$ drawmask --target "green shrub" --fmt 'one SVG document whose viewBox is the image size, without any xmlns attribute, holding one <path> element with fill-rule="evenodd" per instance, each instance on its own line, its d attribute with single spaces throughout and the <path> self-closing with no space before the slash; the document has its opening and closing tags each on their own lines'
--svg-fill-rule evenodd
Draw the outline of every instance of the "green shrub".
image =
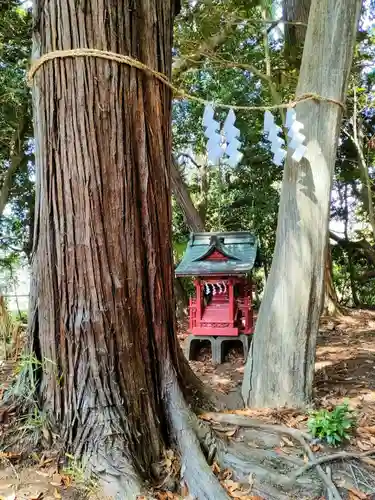
<svg viewBox="0 0 375 500">
<path fill-rule="evenodd" d="M 351 434 L 356 426 L 356 418 L 354 412 L 350 410 L 347 403 L 340 404 L 330 411 L 325 409 L 311 412 L 307 423 L 308 429 L 312 436 L 326 442 L 331 446 L 337 446 L 350 439 Z"/>
</svg>

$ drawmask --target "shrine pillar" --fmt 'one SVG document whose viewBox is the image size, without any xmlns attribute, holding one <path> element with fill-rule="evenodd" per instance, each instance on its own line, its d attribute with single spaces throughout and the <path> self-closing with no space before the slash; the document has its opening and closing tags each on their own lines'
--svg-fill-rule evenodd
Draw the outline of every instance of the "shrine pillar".
<svg viewBox="0 0 375 500">
<path fill-rule="evenodd" d="M 198 323 L 197 326 L 200 326 L 200 324 L 202 317 L 202 290 L 201 281 L 202 280 L 198 279 L 194 281 L 196 292 L 196 319 Z"/>
<path fill-rule="evenodd" d="M 234 284 L 232 279 L 229 279 L 228 282 L 229 302 L 229 322 L 230 322 L 232 326 L 234 322 Z"/>
</svg>

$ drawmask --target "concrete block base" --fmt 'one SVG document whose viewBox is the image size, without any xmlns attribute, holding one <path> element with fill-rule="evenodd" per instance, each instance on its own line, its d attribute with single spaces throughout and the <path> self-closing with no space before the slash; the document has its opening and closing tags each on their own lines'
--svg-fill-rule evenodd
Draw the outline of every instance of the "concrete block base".
<svg viewBox="0 0 375 500">
<path fill-rule="evenodd" d="M 218 336 L 218 337 L 199 335 L 189 335 L 186 340 L 185 347 L 185 354 L 188 360 L 191 361 L 195 360 L 203 341 L 210 342 L 211 346 L 212 359 L 213 363 L 218 364 L 224 363 L 225 351 L 226 345 L 224 344 L 228 342 L 241 341 L 243 348 L 244 358 L 246 361 L 252 336 L 250 335 L 241 334 L 235 337 L 231 336 Z"/>
</svg>

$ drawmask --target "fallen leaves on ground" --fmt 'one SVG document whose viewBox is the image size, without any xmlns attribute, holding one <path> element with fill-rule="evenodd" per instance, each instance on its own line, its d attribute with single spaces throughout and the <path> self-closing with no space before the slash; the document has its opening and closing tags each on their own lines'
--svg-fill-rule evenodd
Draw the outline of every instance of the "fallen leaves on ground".
<svg viewBox="0 0 375 500">
<path fill-rule="evenodd" d="M 158 500 L 178 500 L 182 497 L 181 496 L 168 491 L 164 491 L 162 492 L 158 492 L 155 494 L 155 498 Z"/>
<path fill-rule="evenodd" d="M 374 449 L 374 455 L 375 453 L 375 426 L 364 426 L 362 427 L 358 427 L 356 433 L 356 437 L 355 444 L 359 449 L 359 450 L 364 452 Z"/>
<path fill-rule="evenodd" d="M 242 484 L 234 480 L 233 479 L 233 472 L 228 469 L 220 469 L 220 466 L 214 461 L 211 467 L 213 472 L 218 478 L 222 486 L 227 492 L 230 497 L 233 498 L 245 500 L 264 500 L 263 498 L 256 495 L 251 495 L 252 490 L 254 481 L 253 475 L 249 475 L 248 484 Z"/>
<path fill-rule="evenodd" d="M 223 480 L 221 483 L 231 498 L 246 500 L 264 500 L 263 498 L 256 495 L 249 494 L 252 489 L 244 490 L 240 483 L 237 482 L 230 479 Z"/>
<path fill-rule="evenodd" d="M 1 452 L 0 450 L 0 460 L 4 460 L 4 459 L 12 461 L 19 460 L 20 460 L 22 456 L 21 453 L 11 452 Z"/>
<path fill-rule="evenodd" d="M 48 488 L 41 488 L 34 485 L 30 485 L 29 487 L 24 487 L 18 490 L 14 495 L 14 499 L 17 500 L 42 500 L 45 496 L 48 490 Z M 4 497 L 8 500 L 9 497 Z"/>
<path fill-rule="evenodd" d="M 348 488 L 348 499 L 351 500 L 369 500 L 370 498 L 370 496 L 354 488 L 350 488 L 349 490 Z"/>
<path fill-rule="evenodd" d="M 161 482 L 158 486 L 157 489 L 163 490 L 166 486 L 170 478 L 176 478 L 180 476 L 181 465 L 180 462 L 179 457 L 175 454 L 173 450 L 169 449 L 164 452 L 163 459 L 157 464 L 160 471 L 159 474 L 163 478 Z"/>
<path fill-rule="evenodd" d="M 9 484 L 4 481 L 0 485 L 0 500 L 59 500 L 63 498 L 63 492 L 74 486 L 71 477 L 63 474 L 58 473 L 56 466 L 51 466 L 51 459 L 45 459 L 38 461 L 45 466 L 37 468 L 33 467 L 12 466 L 13 474 L 16 476 L 9 477 Z"/>
</svg>

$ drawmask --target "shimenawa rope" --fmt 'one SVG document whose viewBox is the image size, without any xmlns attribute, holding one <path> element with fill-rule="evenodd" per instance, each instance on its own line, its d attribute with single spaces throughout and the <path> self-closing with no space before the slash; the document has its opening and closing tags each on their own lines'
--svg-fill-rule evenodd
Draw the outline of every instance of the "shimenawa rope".
<svg viewBox="0 0 375 500">
<path fill-rule="evenodd" d="M 78 49 L 52 51 L 43 55 L 33 63 L 27 75 L 28 83 L 31 86 L 34 76 L 45 63 L 52 60 L 74 57 L 95 57 L 116 62 L 122 64 L 126 64 L 141 70 L 151 75 L 160 81 L 174 92 L 175 96 L 205 105 L 211 104 L 213 107 L 218 108 L 248 111 L 251 110 L 257 110 L 262 111 L 280 109 L 293 108 L 299 103 L 311 100 L 319 102 L 328 102 L 336 104 L 345 110 L 345 105 L 341 102 L 335 99 L 326 97 L 313 93 L 304 93 L 287 103 L 278 104 L 266 106 L 242 106 L 210 101 L 188 93 L 185 91 L 174 86 L 169 80 L 167 76 L 162 73 L 152 69 L 140 61 L 130 56 L 120 54 L 108 51 L 86 48 L 77 48 Z"/>
</svg>

